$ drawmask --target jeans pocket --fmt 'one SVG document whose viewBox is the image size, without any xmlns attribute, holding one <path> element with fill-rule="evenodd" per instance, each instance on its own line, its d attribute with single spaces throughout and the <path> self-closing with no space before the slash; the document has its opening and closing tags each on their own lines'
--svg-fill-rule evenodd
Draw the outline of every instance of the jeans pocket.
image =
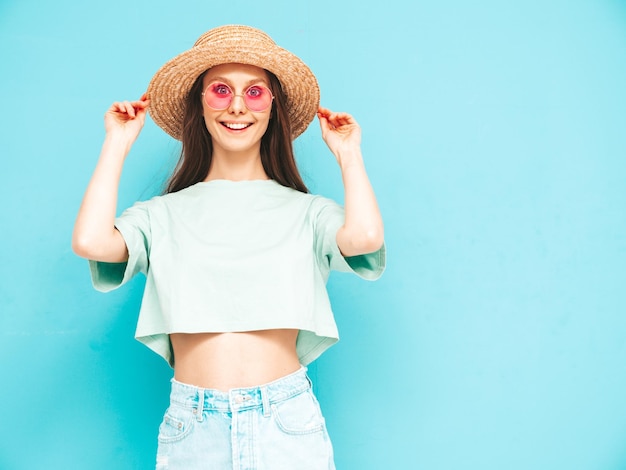
<svg viewBox="0 0 626 470">
<path fill-rule="evenodd" d="M 325 427 L 325 422 L 318 403 L 312 392 L 308 390 L 288 399 L 271 405 L 272 414 L 277 426 L 283 433 L 291 435 L 301 435 L 314 433 L 324 431 Z"/>
<path fill-rule="evenodd" d="M 178 441 L 186 437 L 191 431 L 194 424 L 195 418 L 192 410 L 187 408 L 171 405 L 167 410 L 159 429 L 158 441 L 162 443 L 168 443 Z"/>
</svg>

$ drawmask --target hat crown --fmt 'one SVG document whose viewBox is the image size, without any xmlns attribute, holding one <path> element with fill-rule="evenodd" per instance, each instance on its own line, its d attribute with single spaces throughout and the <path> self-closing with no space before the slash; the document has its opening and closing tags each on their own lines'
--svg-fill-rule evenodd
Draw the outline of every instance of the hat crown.
<svg viewBox="0 0 626 470">
<path fill-rule="evenodd" d="M 194 45 L 194 48 L 212 44 L 218 44 L 221 42 L 227 42 L 242 41 L 246 43 L 256 43 L 260 45 L 264 43 L 268 47 L 275 47 L 276 43 L 264 32 L 258 29 L 249 26 L 241 25 L 225 25 L 208 31 L 198 38 Z"/>
</svg>

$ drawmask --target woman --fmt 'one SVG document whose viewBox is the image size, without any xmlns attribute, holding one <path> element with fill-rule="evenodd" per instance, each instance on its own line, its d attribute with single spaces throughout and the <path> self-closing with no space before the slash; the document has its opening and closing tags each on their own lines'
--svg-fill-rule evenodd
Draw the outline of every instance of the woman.
<svg viewBox="0 0 626 470">
<path fill-rule="evenodd" d="M 314 75 L 299 58 L 276 45 L 264 32 L 245 26 L 224 26 L 205 32 L 191 49 L 170 60 L 154 76 L 145 95 L 139 101 L 114 103 L 105 115 L 106 136 L 100 158 L 81 205 L 74 230 L 73 247 L 77 254 L 89 259 L 94 286 L 103 292 L 120 286 L 140 271 L 146 275 L 146 285 L 136 332 L 137 339 L 165 358 L 174 369 L 170 404 L 159 430 L 157 469 L 334 469 L 332 450 L 324 422 L 304 367 L 339 339 L 325 286 L 331 269 L 355 272 L 366 279 L 377 279 L 384 269 L 383 224 L 360 152 L 360 127 L 350 115 L 319 107 L 319 89 Z M 125 157 L 142 129 L 148 109 L 155 122 L 173 137 L 182 141 L 182 154 L 164 195 L 136 204 L 115 219 L 118 185 Z M 291 141 L 303 132 L 317 113 L 324 139 L 341 168 L 345 191 L 345 210 L 329 199 L 309 194 L 296 168 Z"/>
</svg>

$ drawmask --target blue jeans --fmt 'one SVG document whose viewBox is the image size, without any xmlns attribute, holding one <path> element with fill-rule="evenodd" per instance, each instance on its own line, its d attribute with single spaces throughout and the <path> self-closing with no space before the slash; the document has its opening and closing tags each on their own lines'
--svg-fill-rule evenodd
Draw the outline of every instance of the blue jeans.
<svg viewBox="0 0 626 470">
<path fill-rule="evenodd" d="M 172 380 L 170 403 L 159 429 L 156 470 L 199 470 L 335 470 L 332 447 L 318 402 L 311 390 L 311 384 L 304 367 L 296 372 L 270 383 L 256 387 L 233 389 L 228 392 L 201 388 Z"/>
</svg>

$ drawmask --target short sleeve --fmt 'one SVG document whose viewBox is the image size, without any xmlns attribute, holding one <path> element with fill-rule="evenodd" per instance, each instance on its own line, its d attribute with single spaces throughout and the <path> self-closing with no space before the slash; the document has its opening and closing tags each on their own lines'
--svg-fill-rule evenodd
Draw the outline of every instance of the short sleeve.
<svg viewBox="0 0 626 470">
<path fill-rule="evenodd" d="M 149 257 L 151 242 L 151 231 L 149 211 L 147 202 L 139 202 L 122 213 L 115 221 L 115 226 L 124 238 L 129 254 L 128 262 L 118 263 L 111 263 L 89 260 L 92 282 L 95 289 L 103 292 L 107 292 L 117 288 L 127 282 L 136 274 L 140 272 L 146 274 L 149 266 Z"/>
<path fill-rule="evenodd" d="M 340 205 L 329 199 L 318 197 L 313 204 L 313 212 L 315 231 L 315 246 L 318 262 L 328 269 L 345 272 L 352 272 L 364 279 L 375 280 L 381 276 L 385 268 L 386 262 L 386 248 L 384 244 L 380 249 L 372 253 L 349 257 L 344 257 L 341 253 L 336 241 L 337 230 L 345 223 L 345 211 Z"/>
</svg>

